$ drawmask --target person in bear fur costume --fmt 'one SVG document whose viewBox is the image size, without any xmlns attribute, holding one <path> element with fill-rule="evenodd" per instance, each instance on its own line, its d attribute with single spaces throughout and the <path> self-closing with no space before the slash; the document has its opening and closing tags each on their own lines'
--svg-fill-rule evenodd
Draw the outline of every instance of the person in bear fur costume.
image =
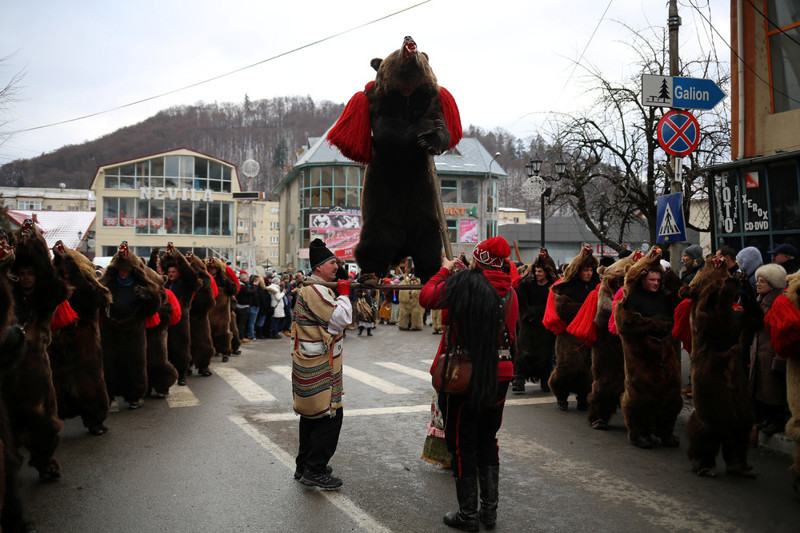
<svg viewBox="0 0 800 533">
<path fill-rule="evenodd" d="M 215 303 L 217 289 L 215 281 L 209 274 L 204 262 L 189 251 L 185 257 L 198 278 L 198 288 L 196 288 L 189 313 L 190 321 L 191 351 L 191 360 L 200 375 L 206 377 L 213 375 L 209 368 L 211 360 L 215 353 L 209 318 L 209 314 Z"/>
<path fill-rule="evenodd" d="M 79 317 L 73 325 L 54 330 L 52 341 L 48 349 L 54 384 L 57 396 L 58 415 L 62 419 L 80 416 L 89 433 L 96 436 L 103 435 L 108 429 L 104 424 L 109 412 L 109 399 L 104 376 L 99 324 L 100 317 L 107 315 L 111 299 L 111 292 L 97 280 L 92 263 L 79 252 L 67 248 L 62 241 L 58 241 L 53 248 L 53 263 L 58 273 L 72 291 L 68 302 Z"/>
<path fill-rule="evenodd" d="M 227 273 L 224 262 L 217 258 L 210 257 L 205 261 L 209 275 L 213 277 L 217 286 L 218 290 L 214 305 L 208 315 L 210 324 L 215 351 L 222 356 L 222 361 L 227 362 L 232 352 L 232 334 L 230 322 L 231 318 L 231 302 L 238 291 L 238 287 L 236 283 Z"/>
<path fill-rule="evenodd" d="M 60 478 L 60 465 L 53 455 L 60 441 L 60 432 L 63 426 L 57 415 L 56 394 L 53 384 L 47 349 L 51 339 L 51 328 L 56 311 L 67 298 L 67 289 L 52 265 L 46 243 L 32 220 L 26 219 L 14 235 L 15 260 L 11 268 L 12 274 L 18 277 L 18 282 L 14 288 L 14 311 L 16 322 L 24 328 L 26 335 L 25 352 L 14 371 L 4 376 L 2 393 L 9 412 L 11 426 L 17 446 L 26 446 L 30 452 L 29 464 L 38 470 L 40 479 L 48 482 Z"/>
<path fill-rule="evenodd" d="M 746 274 L 731 277 L 722 260 L 712 255 L 698 272 L 690 284 L 679 291 L 681 297 L 690 299 L 691 351 L 691 378 L 694 409 L 684 429 L 689 440 L 688 455 L 695 473 L 701 476 L 713 477 L 716 457 L 721 447 L 728 474 L 754 478 L 757 474 L 747 463 L 747 451 L 751 429 L 755 419 L 747 388 L 747 382 L 742 364 L 743 339 L 748 337 L 746 330 L 755 331 L 760 323 L 761 314 Z M 739 299 L 745 311 L 733 309 Z"/>
<path fill-rule="evenodd" d="M 787 276 L 788 285 L 784 296 L 795 309 L 783 311 L 786 315 L 793 315 L 793 322 L 790 327 L 793 333 L 792 341 L 789 348 L 783 351 L 779 346 L 776 351 L 779 355 L 787 357 L 786 368 L 786 383 L 787 399 L 791 414 L 791 417 L 785 426 L 785 432 L 787 436 L 795 441 L 793 456 L 793 463 L 789 469 L 793 476 L 793 489 L 796 496 L 800 497 L 800 343 L 797 338 L 800 327 L 800 271 Z M 779 305 L 773 305 L 777 313 Z"/>
<path fill-rule="evenodd" d="M 570 393 L 576 393 L 578 410 L 588 410 L 588 395 L 591 390 L 592 379 L 591 372 L 590 347 L 564 329 L 557 334 L 555 344 L 556 364 L 547 383 L 557 400 L 557 405 L 560 410 L 568 410 L 568 397 Z M 553 296 L 553 309 L 565 327 L 574 319 L 586 298 L 599 283 L 597 271 L 599 262 L 593 254 L 592 247 L 586 244 L 582 250 L 569 264 L 565 269 L 563 278 L 549 288 Z"/>
<path fill-rule="evenodd" d="M 555 335 L 542 324 L 549 292 L 557 277 L 554 261 L 547 255 L 547 250 L 542 250 L 520 280 L 516 289 L 519 303 L 520 316 L 516 356 L 514 362 L 514 378 L 512 384 L 512 392 L 524 392 L 526 379 L 538 380 L 542 391 L 549 392 L 548 380 L 552 371 L 555 342 Z"/>
<path fill-rule="evenodd" d="M 614 317 L 616 326 L 622 341 L 625 364 L 625 390 L 622 397 L 621 405 L 627 428 L 629 441 L 636 446 L 650 449 L 658 443 L 667 447 L 677 447 L 680 441 L 673 433 L 675 422 L 683 404 L 680 392 L 680 360 L 677 343 L 672 335 L 673 315 L 677 298 L 677 292 L 681 285 L 680 279 L 670 270 L 665 274 L 660 264 L 661 250 L 653 246 L 647 255 L 631 266 L 626 273 L 622 296 L 614 305 Z M 656 291 L 647 290 L 644 285 L 649 282 L 652 273 L 653 278 L 659 277 Z M 660 287 L 666 287 L 669 293 Z"/>
<path fill-rule="evenodd" d="M 363 274 L 361 280 L 376 282 L 388 272 L 389 268 L 409 256 L 413 258 L 416 274 L 425 282 L 438 270 L 441 256 L 442 241 L 437 202 L 439 184 L 433 158 L 457 145 L 462 135 L 461 124 L 456 104 L 449 92 L 439 86 L 425 54 L 419 52 L 412 37 L 405 37 L 402 46 L 382 60 L 377 58 L 370 63 L 377 73 L 374 81 L 351 99 L 337 123 L 328 134 L 327 139 L 347 157 L 355 161 L 367 164 L 362 195 L 362 227 L 359 242 L 355 249 L 355 257 Z"/>
<path fill-rule="evenodd" d="M 199 284 L 199 279 L 197 274 L 183 255 L 169 243 L 166 250 L 159 259 L 159 270 L 167 276 L 165 288 L 172 291 L 179 303 L 181 310 L 181 317 L 178 323 L 168 326 L 168 359 L 176 369 L 178 373 L 177 385 L 182 386 L 187 386 L 186 378 L 191 361 L 190 310 L 195 290 Z"/>
<path fill-rule="evenodd" d="M 132 410 L 141 407 L 143 398 L 148 391 L 147 374 L 147 347 L 145 325 L 146 320 L 158 311 L 161 301 L 159 297 L 159 287 L 146 271 L 147 267 L 128 247 L 127 242 L 123 242 L 99 281 L 111 291 L 112 299 L 108 315 L 101 323 L 101 339 L 106 383 L 110 400 L 122 396 Z"/>
<path fill-rule="evenodd" d="M 420 290 L 400 290 L 399 293 L 399 314 L 397 324 L 400 330 L 420 331 L 424 325 L 422 321 L 424 310 L 419 303 L 419 298 Z M 414 285 L 421 285 L 420 280 L 413 275 L 410 274 L 404 279 L 403 284 Z"/>
<path fill-rule="evenodd" d="M 644 255 L 639 249 L 606 267 L 599 267 L 598 272 L 601 282 L 597 290 L 597 300 L 594 313 L 593 327 L 597 337 L 591 342 L 592 389 L 589 398 L 588 420 L 593 429 L 606 430 L 611 417 L 616 411 L 624 390 L 624 360 L 621 339 L 609 330 L 609 321 L 611 317 L 614 297 L 622 287 L 626 270 Z"/>
<path fill-rule="evenodd" d="M 156 315 L 149 318 L 146 325 L 148 393 L 154 393 L 159 398 L 165 398 L 169 393 L 170 387 L 177 382 L 178 374 L 177 369 L 168 361 L 168 328 L 178 317 L 180 309 L 172 309 L 175 301 L 170 298 L 165 285 L 166 277 L 157 273 L 158 265 L 159 249 L 155 248 L 151 253 L 150 260 L 145 271 L 150 280 L 158 287 L 158 295 L 160 304 Z"/>
<path fill-rule="evenodd" d="M 21 467 L 21 458 L 17 452 L 14 439 L 9 422 L 9 417 L 2 391 L 0 389 L 0 448 L 2 455 L 0 462 L 0 530 L 9 532 L 24 531 L 31 531 L 35 529 L 35 523 L 26 521 L 17 483 L 18 474 Z M 7 235 L 0 229 L 0 388 L 6 376 L 13 373 L 17 364 L 21 361 L 25 354 L 25 331 L 16 323 L 13 311 L 14 303 L 11 285 L 8 277 L 9 271 L 14 260 L 14 250 Z"/>
</svg>

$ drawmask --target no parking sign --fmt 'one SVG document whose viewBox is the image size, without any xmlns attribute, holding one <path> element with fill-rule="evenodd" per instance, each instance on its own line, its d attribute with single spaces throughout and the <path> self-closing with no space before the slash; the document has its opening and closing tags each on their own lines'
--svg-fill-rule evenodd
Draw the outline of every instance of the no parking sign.
<svg viewBox="0 0 800 533">
<path fill-rule="evenodd" d="M 659 143 L 664 150 L 670 155 L 677 157 L 683 157 L 695 150 L 699 142 L 699 124 L 693 115 L 687 111 L 679 110 L 671 110 L 662 117 L 657 126 L 657 135 Z"/>
</svg>

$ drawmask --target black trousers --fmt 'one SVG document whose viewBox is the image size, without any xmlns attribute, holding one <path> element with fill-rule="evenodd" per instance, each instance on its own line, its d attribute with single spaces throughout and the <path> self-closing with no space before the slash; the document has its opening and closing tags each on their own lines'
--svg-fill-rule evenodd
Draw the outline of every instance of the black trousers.
<svg viewBox="0 0 800 533">
<path fill-rule="evenodd" d="M 324 473 L 329 461 L 336 451 L 343 419 L 343 408 L 339 407 L 334 417 L 327 416 L 313 419 L 301 416 L 299 424 L 299 449 L 296 461 L 297 469 L 304 469 L 316 474 Z"/>
<path fill-rule="evenodd" d="M 491 406 L 480 410 L 475 409 L 469 401 L 469 395 L 461 395 L 439 394 L 439 403 L 445 419 L 445 437 L 448 448 L 452 455 L 452 467 L 457 477 L 477 477 L 478 466 L 499 466 L 499 459 L 496 433 L 501 428 L 503 412 L 509 381 L 498 382 L 495 399 Z"/>
</svg>

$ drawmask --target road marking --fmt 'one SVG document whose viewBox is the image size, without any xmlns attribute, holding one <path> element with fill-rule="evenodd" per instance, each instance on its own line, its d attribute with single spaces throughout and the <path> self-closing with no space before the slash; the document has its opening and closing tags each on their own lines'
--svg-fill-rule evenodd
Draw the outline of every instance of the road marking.
<svg viewBox="0 0 800 533">
<path fill-rule="evenodd" d="M 231 367 L 217 366 L 214 371 L 223 379 L 237 392 L 250 403 L 256 403 L 277 401 L 275 397 L 261 387 L 259 385 L 236 369 Z"/>
<path fill-rule="evenodd" d="M 173 386 L 170 390 L 170 394 L 166 397 L 167 403 L 170 408 L 189 407 L 199 405 L 199 401 L 189 388 L 188 386 Z"/>
<path fill-rule="evenodd" d="M 650 489 L 645 485 L 627 481 L 613 472 L 597 468 L 591 463 L 571 459 L 556 451 L 533 442 L 528 438 L 509 435 L 504 429 L 497 433 L 502 453 L 512 455 L 549 473 L 564 483 L 592 493 L 594 497 L 615 504 L 636 507 L 642 511 L 630 510 L 638 516 L 650 522 L 659 529 L 667 531 L 738 531 L 742 529 L 737 524 L 722 520 L 698 508 L 690 509 L 685 502 Z"/>
<path fill-rule="evenodd" d="M 344 366 L 344 376 L 347 378 L 351 378 L 361 382 L 367 385 L 378 389 L 387 394 L 410 394 L 413 392 L 408 389 L 397 386 L 389 382 L 362 371 L 356 369 L 349 366 Z"/>
<path fill-rule="evenodd" d="M 402 406 L 397 406 L 374 408 L 353 409 L 344 411 L 347 417 L 351 417 L 399 414 L 416 413 L 425 412 L 429 413 L 431 408 L 431 404 L 422 404 L 424 405 Z M 295 420 L 299 415 L 293 412 L 286 413 L 267 413 L 254 415 L 250 418 L 263 422 L 286 421 Z M 557 400 L 552 396 L 540 397 L 506 400 L 506 407 L 511 406 L 532 405 L 553 403 Z"/>
<path fill-rule="evenodd" d="M 291 367 L 284 365 L 274 365 L 269 367 L 269 369 L 277 373 L 285 378 L 290 381 L 292 380 Z"/>
<path fill-rule="evenodd" d="M 430 373 L 426 372 L 413 368 L 402 365 L 392 362 L 378 362 L 377 365 L 409 375 L 415 377 L 422 379 L 430 383 L 431 377 Z"/>
<path fill-rule="evenodd" d="M 337 491 L 318 491 L 321 495 L 327 498 L 331 503 L 342 511 L 355 522 L 359 529 L 365 531 L 384 533 L 391 533 L 391 530 L 381 524 L 346 496 Z M 254 426 L 242 417 L 236 416 L 231 416 L 228 418 L 270 453 L 281 463 L 293 472 L 296 466 L 294 457 L 281 448 L 264 435 Z"/>
</svg>

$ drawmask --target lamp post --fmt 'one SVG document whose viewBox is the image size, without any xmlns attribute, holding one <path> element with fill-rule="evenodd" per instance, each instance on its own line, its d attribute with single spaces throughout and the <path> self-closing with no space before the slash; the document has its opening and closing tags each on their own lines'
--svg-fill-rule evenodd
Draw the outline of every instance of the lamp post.
<svg viewBox="0 0 800 533">
<path fill-rule="evenodd" d="M 541 234 L 541 248 L 545 248 L 546 244 L 545 233 L 545 212 L 546 198 L 551 195 L 552 189 L 547 183 L 553 183 L 560 180 L 564 173 L 566 168 L 566 164 L 561 157 L 553 164 L 556 172 L 556 176 L 539 176 L 543 161 L 536 156 L 530 159 L 529 163 L 525 165 L 526 172 L 528 176 L 528 180 L 523 186 L 523 193 L 526 198 L 532 199 L 540 194 L 541 210 L 541 218 L 540 222 Z"/>
<path fill-rule="evenodd" d="M 492 184 L 491 178 L 492 176 L 491 171 L 492 165 L 501 154 L 499 151 L 495 153 L 488 166 L 487 178 L 485 184 L 480 188 L 482 189 L 479 193 L 479 198 L 483 198 L 485 192 L 486 204 L 481 210 L 479 218 L 479 223 L 483 227 L 479 228 L 478 235 L 487 226 L 485 217 L 488 212 L 488 202 L 490 185 Z M 486 238 L 492 237 L 487 230 Z M 489 220 L 491 220 L 491 214 L 489 214 Z"/>
</svg>

